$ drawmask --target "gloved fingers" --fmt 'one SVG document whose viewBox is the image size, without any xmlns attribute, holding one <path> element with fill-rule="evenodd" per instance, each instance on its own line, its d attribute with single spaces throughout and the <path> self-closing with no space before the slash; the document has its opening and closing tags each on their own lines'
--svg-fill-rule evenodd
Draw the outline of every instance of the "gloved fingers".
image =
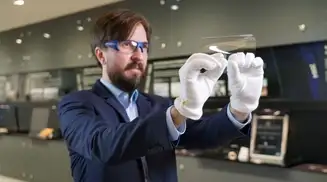
<svg viewBox="0 0 327 182">
<path fill-rule="evenodd" d="M 222 53 L 217 53 L 212 55 L 211 55 L 217 62 L 217 67 L 212 70 L 208 71 L 204 73 L 203 74 L 207 76 L 210 79 L 214 81 L 216 81 L 220 78 L 224 71 L 228 63 L 225 57 Z"/>
<path fill-rule="evenodd" d="M 257 57 L 253 60 L 252 65 L 252 67 L 256 68 L 263 69 L 264 62 L 263 61 L 261 57 Z"/>
<path fill-rule="evenodd" d="M 243 68 L 251 68 L 253 66 L 253 62 L 255 58 L 255 55 L 252 53 L 246 53 L 244 63 Z"/>
<path fill-rule="evenodd" d="M 210 70 L 212 70 L 218 66 L 218 63 L 215 58 L 214 58 L 209 55 L 202 53 L 195 53 L 188 58 L 186 62 L 181 68 L 179 71 L 179 75 L 184 78 L 189 79 L 197 78 L 200 73 L 201 69 Z"/>
<path fill-rule="evenodd" d="M 217 61 L 211 56 L 207 54 L 201 53 L 196 53 L 192 55 L 188 60 L 190 68 L 190 72 L 192 70 L 196 70 L 198 71 L 202 69 L 209 70 L 211 70 L 218 66 L 217 63 Z"/>
<path fill-rule="evenodd" d="M 228 62 L 225 57 L 222 53 L 216 53 L 210 56 L 214 57 L 217 61 L 219 63 L 221 63 L 214 69 L 225 69 L 228 63 Z"/>
<path fill-rule="evenodd" d="M 234 54 L 230 56 L 228 61 L 227 70 L 228 77 L 231 82 L 234 81 L 240 81 L 241 79 L 241 75 L 239 67 L 240 61 L 238 58 L 237 54 Z M 234 57 L 231 57 L 232 56 Z"/>
<path fill-rule="evenodd" d="M 225 59 L 225 58 L 224 54 L 220 53 L 217 53 L 210 55 L 215 58 L 215 59 L 219 61 L 221 59 Z"/>
<path fill-rule="evenodd" d="M 252 68 L 253 75 L 262 75 L 264 74 L 264 70 L 263 69 L 264 63 L 261 57 L 256 57 L 252 62 L 251 66 Z"/>
<path fill-rule="evenodd" d="M 261 57 L 254 57 L 256 56 L 252 53 L 247 53 L 246 56 L 245 60 L 246 68 L 262 69 L 263 69 L 263 65 L 264 65 L 263 61 Z"/>
<path fill-rule="evenodd" d="M 263 60 L 259 57 L 254 57 L 256 56 L 252 53 L 245 53 L 247 54 L 241 53 L 236 53 L 229 56 L 228 62 L 232 62 L 234 61 L 236 62 L 238 66 L 240 71 L 242 72 L 247 70 L 249 71 L 258 70 L 262 70 L 263 68 Z"/>
<path fill-rule="evenodd" d="M 245 57 L 246 57 L 244 53 L 243 52 L 240 52 L 232 54 L 228 57 L 228 62 L 236 62 L 239 67 L 242 68 L 245 66 Z"/>
</svg>

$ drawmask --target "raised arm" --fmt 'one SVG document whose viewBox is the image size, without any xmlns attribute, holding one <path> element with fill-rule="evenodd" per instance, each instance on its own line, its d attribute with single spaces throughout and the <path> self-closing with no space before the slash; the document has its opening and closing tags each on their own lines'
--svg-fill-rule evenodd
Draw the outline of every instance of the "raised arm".
<svg viewBox="0 0 327 182">
<path fill-rule="evenodd" d="M 160 106 L 155 104 L 151 113 L 144 117 L 138 117 L 133 122 L 114 124 L 114 122 L 107 121 L 97 116 L 94 107 L 89 103 L 78 98 L 74 98 L 67 96 L 59 103 L 59 116 L 61 124 L 62 135 L 66 141 L 68 148 L 91 160 L 96 159 L 106 163 L 118 163 L 139 158 L 153 152 L 157 152 L 165 150 L 172 150 L 172 145 L 169 139 L 166 123 L 166 110 L 163 110 Z"/>
</svg>

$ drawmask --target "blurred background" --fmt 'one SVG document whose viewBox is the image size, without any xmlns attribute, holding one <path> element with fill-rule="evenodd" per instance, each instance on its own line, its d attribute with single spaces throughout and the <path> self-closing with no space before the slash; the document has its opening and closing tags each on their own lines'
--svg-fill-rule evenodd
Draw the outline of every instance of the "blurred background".
<svg viewBox="0 0 327 182">
<path fill-rule="evenodd" d="M 265 61 L 264 83 L 260 105 L 254 114 L 251 138 L 236 139 L 225 145 L 213 150 L 186 151 L 182 146 L 176 150 L 179 180 L 183 182 L 213 182 L 217 181 L 226 182 L 242 181 L 263 182 L 293 181 L 291 182 L 327 181 L 327 17 L 327 3 L 323 0 L 249 0 L 245 1 L 231 0 L 78 0 L 65 1 L 61 0 L 1 0 L 0 5 L 0 172 L 3 181 L 54 182 L 72 182 L 68 154 L 60 134 L 56 106 L 61 97 L 73 91 L 91 88 L 93 83 L 101 76 L 101 71 L 97 66 L 89 46 L 89 31 L 96 18 L 102 14 L 117 8 L 127 8 L 141 13 L 149 20 L 153 29 L 150 58 L 146 77 L 140 89 L 145 92 L 172 98 L 179 94 L 178 69 L 192 53 L 209 51 L 202 44 L 211 40 L 222 49 L 232 52 L 250 50 Z M 217 84 L 217 88 L 205 105 L 205 114 L 216 112 L 229 102 L 228 78 L 224 74 Z M 249 47 L 241 41 L 249 36 L 254 43 Z"/>
</svg>

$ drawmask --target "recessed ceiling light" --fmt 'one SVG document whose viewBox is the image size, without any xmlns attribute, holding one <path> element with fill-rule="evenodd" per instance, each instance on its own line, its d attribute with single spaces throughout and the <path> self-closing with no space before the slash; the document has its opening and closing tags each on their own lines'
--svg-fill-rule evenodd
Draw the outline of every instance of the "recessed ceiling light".
<svg viewBox="0 0 327 182">
<path fill-rule="evenodd" d="M 180 41 L 177 42 L 177 47 L 181 47 L 182 46 L 182 42 Z"/>
<path fill-rule="evenodd" d="M 19 44 L 23 43 L 22 42 L 22 39 L 16 39 L 16 43 Z"/>
<path fill-rule="evenodd" d="M 19 6 L 24 5 L 24 0 L 14 0 L 13 3 L 15 5 Z"/>
<path fill-rule="evenodd" d="M 164 5 L 165 4 L 165 0 L 160 0 L 160 5 Z"/>
<path fill-rule="evenodd" d="M 44 33 L 43 36 L 44 38 L 48 39 L 52 36 L 48 33 Z"/>
<path fill-rule="evenodd" d="M 79 31 L 83 31 L 84 29 L 84 27 L 82 26 L 77 26 L 77 30 Z"/>
<path fill-rule="evenodd" d="M 179 6 L 177 5 L 172 5 L 171 8 L 171 10 L 175 10 L 175 11 L 179 9 Z"/>
<path fill-rule="evenodd" d="M 166 46 L 166 44 L 164 43 L 163 44 L 162 42 L 161 47 L 163 50 Z"/>
</svg>

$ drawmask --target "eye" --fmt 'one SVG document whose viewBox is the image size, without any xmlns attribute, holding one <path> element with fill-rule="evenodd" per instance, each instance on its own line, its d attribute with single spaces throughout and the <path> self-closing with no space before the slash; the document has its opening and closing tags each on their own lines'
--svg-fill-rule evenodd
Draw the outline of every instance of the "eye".
<svg viewBox="0 0 327 182">
<path fill-rule="evenodd" d="M 124 42 L 120 42 L 120 46 L 123 47 L 128 47 L 132 45 L 130 41 L 122 41 Z"/>
<path fill-rule="evenodd" d="M 144 49 L 148 49 L 149 45 L 149 43 L 143 43 L 143 47 Z"/>
</svg>

